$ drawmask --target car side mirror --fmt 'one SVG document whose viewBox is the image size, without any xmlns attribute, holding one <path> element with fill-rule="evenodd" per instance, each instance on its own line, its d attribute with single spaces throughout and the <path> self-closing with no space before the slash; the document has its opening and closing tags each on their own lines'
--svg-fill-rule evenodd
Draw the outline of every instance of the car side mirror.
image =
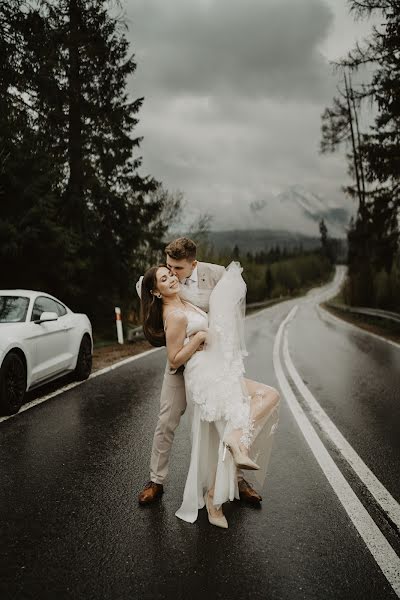
<svg viewBox="0 0 400 600">
<path fill-rule="evenodd" d="M 35 321 L 36 324 L 40 324 L 44 322 L 54 321 L 58 320 L 58 316 L 56 312 L 55 312 L 46 311 L 41 313 L 40 319 Z"/>
</svg>

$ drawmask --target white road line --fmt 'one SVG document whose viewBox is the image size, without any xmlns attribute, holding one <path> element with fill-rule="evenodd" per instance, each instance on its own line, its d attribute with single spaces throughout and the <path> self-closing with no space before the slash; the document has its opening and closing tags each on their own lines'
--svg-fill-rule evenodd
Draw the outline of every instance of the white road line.
<svg viewBox="0 0 400 600">
<path fill-rule="evenodd" d="M 388 344 L 400 349 L 400 344 L 369 331 L 357 326 L 334 315 L 329 311 L 323 307 L 316 306 L 316 309 L 322 319 L 326 318 L 331 319 L 340 323 L 346 328 L 346 326 L 351 329 L 355 330 L 359 333 L 363 333 Z M 322 316 L 321 311 L 323 311 L 323 315 Z"/>
<path fill-rule="evenodd" d="M 87 380 L 74 382 L 56 390 L 48 394 L 30 402 L 22 406 L 18 413 L 8 416 L 0 417 L 0 423 L 7 420 L 18 416 L 23 412 L 32 408 L 66 391 L 83 384 L 87 381 L 109 372 L 120 367 L 144 357 L 157 351 L 161 350 L 161 348 L 155 348 L 127 358 L 95 372 L 91 374 Z"/>
<path fill-rule="evenodd" d="M 75 382 L 65 386 L 49 394 L 35 400 L 22 406 L 18 413 L 8 416 L 0 417 L 0 423 L 4 421 L 17 416 L 23 412 L 64 392 L 85 383 L 85 381 L 80 382 Z M 118 368 L 154 352 L 161 350 L 161 348 L 155 348 L 150 350 L 134 356 L 135 357 L 129 357 L 93 373 L 90 375 L 89 379 L 96 377 Z M 284 305 L 287 302 L 293 302 L 293 300 L 286 300 L 281 303 L 278 303 L 260 310 L 246 317 L 246 321 L 253 318 L 258 317 L 278 304 Z M 333 292 L 329 292 L 328 297 L 331 297 L 335 292 L 335 288 Z M 313 304 L 315 301 L 315 296 L 312 300 Z M 335 280 L 331 283 L 335 286 Z M 325 297 L 327 292 L 325 292 L 324 297 Z M 393 341 L 392 343 L 397 346 Z M 384 339 L 377 336 L 380 339 Z M 339 319 L 340 322 L 343 322 Z"/>
<path fill-rule="evenodd" d="M 126 358 L 100 370 L 96 371 L 89 376 L 88 380 L 74 382 L 58 389 L 51 393 L 36 399 L 22 406 L 18 413 L 11 415 L 0 417 L 0 423 L 9 419 L 16 417 L 25 411 L 30 409 L 62 393 L 81 385 L 87 381 L 96 377 L 102 375 L 129 363 L 144 357 L 154 352 L 161 350 L 163 348 L 154 348 L 131 357 Z M 250 319 L 261 314 L 262 313 L 272 307 L 272 306 L 261 310 L 245 318 Z"/>
<path fill-rule="evenodd" d="M 137 355 L 128 357 L 109 366 L 94 372 L 89 378 L 91 379 L 106 373 L 112 370 L 119 368 L 124 365 L 133 362 L 151 354 L 158 351 L 162 350 L 162 347 L 157 347 L 138 354 Z"/>
<path fill-rule="evenodd" d="M 312 305 L 326 298 L 330 298 L 338 293 L 342 284 L 344 277 L 344 272 L 337 271 L 333 281 L 323 286 L 322 289 L 317 288 L 318 291 L 310 290 L 304 298 L 304 303 Z M 266 307 L 254 312 L 250 315 L 246 316 L 245 320 L 250 320 L 257 317 L 278 305 L 283 306 L 287 303 L 292 303 L 301 300 L 300 298 L 291 298 Z"/>
<path fill-rule="evenodd" d="M 302 380 L 291 359 L 288 346 L 288 339 L 287 330 L 286 328 L 284 334 L 283 353 L 284 361 L 290 375 L 299 391 L 310 409 L 311 413 L 322 429 L 355 472 L 381 507 L 400 532 L 400 505 L 371 471 L 337 428 L 315 398 L 311 392 Z"/>
<path fill-rule="evenodd" d="M 275 371 L 281 390 L 292 413 L 306 441 L 329 482 L 344 508 L 380 568 L 397 595 L 400 599 L 400 559 L 364 507 L 338 468 L 320 439 L 297 400 L 284 373 L 279 355 L 283 330 L 297 311 L 297 304 L 282 322 L 275 338 L 273 352 L 273 362 Z"/>
<path fill-rule="evenodd" d="M 9 419 L 17 416 L 23 412 L 32 408 L 62 393 L 85 383 L 85 381 L 74 382 L 58 389 L 51 393 L 41 397 L 22 406 L 18 413 L 8 416 L 0 417 L 0 423 Z M 102 369 L 92 373 L 88 379 L 91 379 L 103 374 L 107 373 L 112 370 L 116 369 L 138 359 L 146 356 L 154 352 L 161 350 L 163 348 L 155 348 L 150 350 L 122 360 Z M 281 303 L 277 303 L 273 305 L 260 310 L 251 315 L 246 316 L 246 321 L 259 316 L 263 313 L 272 308 L 278 304 L 283 304 L 286 302 L 290 302 L 293 300 L 286 300 Z"/>
<path fill-rule="evenodd" d="M 361 332 L 400 349 L 400 344 L 374 333 L 370 332 L 335 315 L 334 315 L 324 307 L 319 306 L 320 303 L 328 300 L 339 292 L 342 286 L 343 280 L 345 279 L 346 271 L 338 268 L 335 275 L 334 281 L 332 282 L 333 290 L 311 296 L 304 302 L 309 305 L 315 304 L 315 307 L 322 320 L 325 317 L 329 318 L 340 323 L 345 327 L 351 328 L 359 332 Z M 322 317 L 322 310 L 324 314 Z"/>
</svg>

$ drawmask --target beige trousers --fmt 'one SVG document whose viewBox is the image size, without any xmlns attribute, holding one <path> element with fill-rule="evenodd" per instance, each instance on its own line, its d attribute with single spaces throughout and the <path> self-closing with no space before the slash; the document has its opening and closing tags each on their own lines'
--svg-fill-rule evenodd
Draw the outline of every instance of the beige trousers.
<svg viewBox="0 0 400 600">
<path fill-rule="evenodd" d="M 172 373 L 168 363 L 167 362 L 160 398 L 160 411 L 153 441 L 150 465 L 150 480 L 156 483 L 163 484 L 168 474 L 169 459 L 176 428 L 178 427 L 181 417 L 186 409 L 186 396 L 183 369 L 179 369 L 178 372 Z M 237 470 L 238 481 L 244 478 L 241 470 Z"/>
<path fill-rule="evenodd" d="M 175 431 L 186 408 L 186 401 L 185 384 L 182 369 L 175 373 L 171 373 L 167 362 L 160 398 L 160 412 L 154 436 L 150 464 L 150 480 L 156 483 L 163 484 L 168 474 L 169 459 Z"/>
</svg>

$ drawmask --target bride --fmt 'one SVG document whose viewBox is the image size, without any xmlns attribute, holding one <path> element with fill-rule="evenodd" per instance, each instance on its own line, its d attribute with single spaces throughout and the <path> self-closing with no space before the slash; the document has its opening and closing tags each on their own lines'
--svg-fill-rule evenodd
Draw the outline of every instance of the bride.
<svg viewBox="0 0 400 600">
<path fill-rule="evenodd" d="M 177 369 L 183 365 L 186 393 L 191 424 L 192 447 L 190 463 L 182 503 L 175 515 L 186 521 L 193 522 L 197 519 L 198 510 L 206 506 L 210 523 L 223 528 L 229 527 L 222 509 L 223 502 L 239 498 L 236 469 L 246 469 L 254 475 L 253 483 L 261 487 L 264 481 L 273 439 L 278 420 L 279 394 L 273 387 L 244 378 L 243 357 L 247 355 L 244 343 L 243 325 L 246 289 L 239 264 L 232 261 L 211 293 L 209 315 L 181 297 L 179 279 L 165 266 L 152 267 L 144 275 L 141 292 L 143 329 L 146 337 L 153 346 L 166 346 L 169 364 L 172 369 Z"/>
</svg>

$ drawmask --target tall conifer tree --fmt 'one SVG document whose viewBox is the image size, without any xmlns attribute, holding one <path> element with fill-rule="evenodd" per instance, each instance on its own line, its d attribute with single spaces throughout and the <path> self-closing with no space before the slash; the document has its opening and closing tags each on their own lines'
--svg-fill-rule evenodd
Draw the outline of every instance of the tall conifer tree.
<svg viewBox="0 0 400 600">
<path fill-rule="evenodd" d="M 339 66 L 348 72 L 355 71 L 368 64 L 374 69 L 371 80 L 354 89 L 346 84 L 346 90 L 342 97 L 335 97 L 333 107 L 326 110 L 323 116 L 322 137 L 322 151 L 335 150 L 341 142 L 352 140 L 352 148 L 348 155 L 350 173 L 357 177 L 357 187 L 351 186 L 346 189 L 350 196 L 360 198 L 356 218 L 351 222 L 348 236 L 349 248 L 349 272 L 352 279 L 353 299 L 354 304 L 373 302 L 374 292 L 372 288 L 373 273 L 383 269 L 390 273 L 398 248 L 400 204 L 400 6 L 398 0 L 349 0 L 350 8 L 357 18 L 365 18 L 378 14 L 383 24 L 373 28 L 371 35 L 362 46 L 358 44 L 348 57 L 339 62 Z M 375 106 L 377 115 L 370 131 L 360 133 L 358 114 L 366 100 Z"/>
<path fill-rule="evenodd" d="M 0 87 L 0 103 L 17 89 L 3 136 L 11 129 L 11 112 L 21 104 L 25 131 L 15 136 L 34 149 L 31 153 L 23 152 L 27 160 L 20 163 L 25 176 L 15 185 L 24 187 L 25 210 L 9 219 L 14 227 L 22 213 L 31 213 L 30 228 L 35 231 L 37 253 L 36 262 L 44 266 L 43 278 L 35 278 L 38 284 L 43 280 L 43 287 L 61 295 L 74 306 L 93 314 L 94 300 L 99 320 L 117 303 L 127 301 L 134 292 L 134 281 L 149 251 L 162 246 L 162 237 L 169 223 L 161 218 L 169 193 L 156 193 L 160 185 L 152 177 L 141 175 L 141 159 L 137 153 L 142 139 L 134 135 L 143 98 L 131 99 L 126 86 L 136 69 L 135 57 L 131 54 L 123 20 L 111 15 L 109 3 L 101 0 L 48 0 L 24 6 L 22 0 L 11 0 L 15 6 L 14 14 L 7 15 L 7 22 L 16 24 L 20 42 L 14 44 L 14 52 L 0 74 L 15 73 L 15 84 L 4 77 L 6 92 Z M 0 180 L 0 191 L 8 198 L 13 196 L 9 162 L 6 177 Z M 49 255 L 57 262 L 53 277 L 46 278 L 46 271 L 51 270 Z M 10 138 L 13 160 L 20 162 L 11 137 Z M 54 253 L 48 238 L 50 234 L 59 251 Z M 7 44 L 7 38 L 0 33 L 0 45 Z M 30 258 L 22 246 L 21 252 L 29 264 Z M 43 235 L 43 223 L 47 223 L 48 236 Z M 18 69 L 13 71 L 11 60 L 16 60 Z M 0 253 L 8 245 L 0 242 Z M 29 235 L 23 233 L 24 244 Z M 18 264 L 13 260 L 14 273 Z M 16 280 L 10 277 L 10 286 Z M 23 256 L 19 266 L 23 268 Z"/>
</svg>

